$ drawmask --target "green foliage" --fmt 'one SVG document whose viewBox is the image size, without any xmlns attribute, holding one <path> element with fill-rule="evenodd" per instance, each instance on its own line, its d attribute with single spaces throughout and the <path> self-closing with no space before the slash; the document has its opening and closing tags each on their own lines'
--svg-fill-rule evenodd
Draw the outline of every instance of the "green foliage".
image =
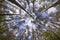
<svg viewBox="0 0 60 40">
<path fill-rule="evenodd" d="M 7 25 L 3 25 L 3 23 L 1 21 L 4 20 L 5 17 L 1 15 L 0 17 L 0 40 L 13 40 L 14 38 L 14 36 L 11 32 L 10 33 L 8 28 Z M 2 14 L 3 13 L 4 15 L 4 9 L 1 3 L 5 0 L 0 0 L 0 14 Z M 3 34 L 6 33 L 6 35 Z"/>
<path fill-rule="evenodd" d="M 4 9 L 1 3 L 0 5 L 0 14 L 4 14 Z M 4 16 L 0 16 L 0 21 L 3 20 L 4 20 Z"/>
<path fill-rule="evenodd" d="M 0 0 L 0 4 L 1 3 L 5 0 Z"/>
<path fill-rule="evenodd" d="M 14 40 L 14 36 L 12 32 L 11 33 L 6 25 L 2 25 L 1 21 L 0 23 L 0 40 Z M 5 36 L 4 34 L 5 32 Z M 5 28 L 5 26 L 6 26 L 6 27 Z"/>
<path fill-rule="evenodd" d="M 60 39 L 60 28 L 58 28 L 56 32 L 56 33 Z"/>
<path fill-rule="evenodd" d="M 45 40 L 58 40 L 58 39 L 55 35 L 54 33 L 49 30 L 48 30 L 43 33 L 43 37 L 47 39 Z"/>
<path fill-rule="evenodd" d="M 2 24 L 0 22 L 0 31 L 2 28 Z"/>
<path fill-rule="evenodd" d="M 0 16 L 0 21 L 4 20 L 4 16 Z"/>
<path fill-rule="evenodd" d="M 0 40 L 5 40 L 5 36 L 2 34 L 0 34 Z"/>
<path fill-rule="evenodd" d="M 3 29 L 2 23 L 0 21 L 0 40 L 4 40 Z"/>
</svg>

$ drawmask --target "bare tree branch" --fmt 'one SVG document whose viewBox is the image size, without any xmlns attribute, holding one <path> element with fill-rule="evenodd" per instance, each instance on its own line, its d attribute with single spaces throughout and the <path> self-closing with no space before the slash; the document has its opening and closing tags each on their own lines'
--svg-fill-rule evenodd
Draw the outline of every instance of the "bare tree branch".
<svg viewBox="0 0 60 40">
<path fill-rule="evenodd" d="M 21 40 L 23 36 L 23 34 L 27 31 L 25 29 L 21 32 L 20 39 Z"/>
<path fill-rule="evenodd" d="M 41 13 L 46 11 L 50 8 L 59 4 L 60 4 L 60 0 L 56 0 L 54 3 L 47 8 L 42 11 Z"/>
<path fill-rule="evenodd" d="M 35 0 L 33 0 L 33 13 L 34 11 L 34 6 Z"/>
<path fill-rule="evenodd" d="M 0 16 L 4 16 L 9 15 L 9 16 L 14 15 L 21 15 L 19 14 L 0 14 Z"/>
<path fill-rule="evenodd" d="M 3 22 L 10 21 L 12 20 L 0 20 L 0 22 Z"/>
<path fill-rule="evenodd" d="M 56 33 L 52 31 L 51 31 L 57 38 L 59 40 L 60 40 L 60 39 Z"/>
<path fill-rule="evenodd" d="M 17 0 L 12 1 L 14 0 L 8 0 L 7 2 L 11 3 L 16 5 L 25 11 L 29 16 L 33 18 L 33 16 L 22 7 Z"/>
</svg>

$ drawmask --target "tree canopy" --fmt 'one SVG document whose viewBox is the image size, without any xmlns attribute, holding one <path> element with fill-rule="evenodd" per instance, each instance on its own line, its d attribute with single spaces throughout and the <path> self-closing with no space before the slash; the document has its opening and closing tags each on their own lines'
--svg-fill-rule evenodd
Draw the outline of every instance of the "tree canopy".
<svg viewBox="0 0 60 40">
<path fill-rule="evenodd" d="M 0 40 L 60 40 L 60 34 L 59 36 L 60 32 L 60 0 L 0 0 Z"/>
</svg>

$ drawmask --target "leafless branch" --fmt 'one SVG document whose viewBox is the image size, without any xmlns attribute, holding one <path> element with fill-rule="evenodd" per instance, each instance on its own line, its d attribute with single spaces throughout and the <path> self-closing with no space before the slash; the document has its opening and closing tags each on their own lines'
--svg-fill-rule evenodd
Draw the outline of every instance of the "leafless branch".
<svg viewBox="0 0 60 40">
<path fill-rule="evenodd" d="M 5 1 L 12 5 L 13 4 L 17 5 L 17 6 L 25 11 L 29 16 L 33 18 L 33 16 L 21 6 L 17 0 L 12 1 L 14 0 L 7 0 L 9 1 Z"/>
<path fill-rule="evenodd" d="M 11 21 L 13 19 L 8 19 L 10 20 L 0 20 L 0 22 L 2 22 Z"/>
<path fill-rule="evenodd" d="M 0 16 L 4 16 L 9 15 L 9 16 L 14 15 L 21 15 L 19 14 L 0 14 Z"/>
<path fill-rule="evenodd" d="M 54 3 L 47 8 L 42 11 L 41 13 L 46 11 L 50 8 L 59 4 L 60 4 L 60 0 L 56 0 Z"/>
</svg>

